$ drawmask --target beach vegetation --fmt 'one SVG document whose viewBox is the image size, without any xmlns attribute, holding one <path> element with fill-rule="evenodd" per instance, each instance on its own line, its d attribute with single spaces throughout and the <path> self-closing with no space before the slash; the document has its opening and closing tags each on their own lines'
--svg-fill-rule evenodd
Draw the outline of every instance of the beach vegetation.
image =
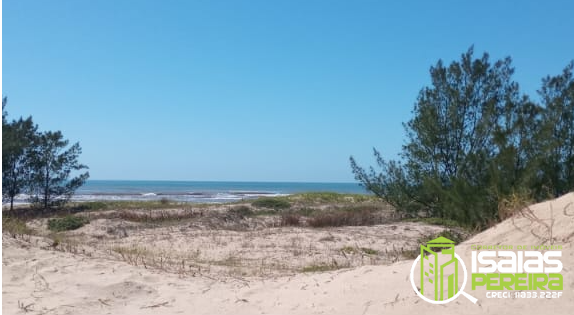
<svg viewBox="0 0 574 315">
<path fill-rule="evenodd" d="M 18 238 L 18 237 L 22 238 L 26 235 L 30 235 L 33 234 L 33 230 L 27 226 L 25 221 L 21 219 L 14 217 L 9 216 L 4 214 L 2 217 L 2 231 L 9 234 L 12 238 Z"/>
<path fill-rule="evenodd" d="M 306 266 L 301 269 L 301 272 L 307 273 L 322 272 L 337 270 L 343 268 L 336 265 L 338 264 L 333 263 L 331 264 L 314 264 L 307 266 Z"/>
<path fill-rule="evenodd" d="M 363 247 L 343 246 L 345 247 L 341 248 L 341 252 L 344 254 L 350 255 L 355 254 L 377 255 L 379 252 L 376 250 L 371 248 Z"/>
<path fill-rule="evenodd" d="M 542 81 L 542 86 L 539 92 L 542 105 L 540 129 L 536 135 L 540 174 L 535 179 L 535 195 L 538 199 L 562 195 L 574 189 L 574 64 L 574 60 L 558 75 L 545 77 Z"/>
<path fill-rule="evenodd" d="M 287 209 L 291 207 L 291 203 L 288 201 L 282 198 L 266 197 L 261 197 L 263 198 L 259 198 L 252 202 L 252 206 L 259 208 L 265 208 L 272 209 L 276 210 Z"/>
<path fill-rule="evenodd" d="M 62 133 L 58 131 L 54 132 L 49 131 L 37 135 L 31 155 L 31 167 L 30 188 L 32 192 L 31 197 L 32 203 L 45 209 L 54 206 L 66 203 L 76 190 L 83 185 L 89 176 L 88 172 L 81 173 L 74 177 L 70 177 L 73 173 L 77 173 L 88 168 L 77 160 L 82 151 L 78 142 L 68 147 L 69 141 L 63 138 Z"/>
<path fill-rule="evenodd" d="M 143 211 L 141 210 L 128 210 L 124 209 L 119 211 L 114 214 L 114 216 L 123 220 L 134 222 L 151 223 L 174 222 L 178 222 L 184 220 L 195 218 L 201 215 L 201 212 L 195 211 L 192 209 L 185 209 L 177 210 L 173 211 L 168 209 L 148 209 Z"/>
<path fill-rule="evenodd" d="M 358 203 L 374 201 L 376 202 L 377 200 L 376 196 L 368 194 L 347 194 L 332 192 L 308 192 L 304 193 L 299 193 L 290 195 L 285 197 L 289 201 L 311 206 L 312 205 L 330 203 Z"/>
<path fill-rule="evenodd" d="M 87 211 L 110 210 L 133 210 L 168 209 L 176 207 L 183 208 L 190 208 L 191 206 L 184 203 L 180 203 L 170 200 L 167 203 L 160 200 L 106 200 L 98 201 L 76 202 L 69 203 L 67 207 L 75 211 Z M 193 208 L 200 208 L 208 206 L 210 204 L 193 204 Z"/>
<path fill-rule="evenodd" d="M 318 212 L 319 211 L 320 211 L 319 209 L 310 207 L 302 207 L 300 208 L 295 209 L 297 210 L 293 210 L 293 212 L 301 216 L 308 217 L 312 216 Z"/>
<path fill-rule="evenodd" d="M 281 226 L 297 226 L 301 225 L 301 217 L 299 214 L 292 212 L 286 212 L 281 214 Z"/>
<path fill-rule="evenodd" d="M 377 255 L 379 252 L 376 250 L 371 248 L 361 247 L 360 249 L 362 253 L 369 255 Z"/>
<path fill-rule="evenodd" d="M 48 229 L 54 232 L 59 232 L 73 230 L 77 229 L 89 223 L 89 221 L 86 217 L 78 216 L 68 215 L 61 218 L 53 218 L 48 220 Z"/>
<path fill-rule="evenodd" d="M 31 116 L 25 119 L 21 118 L 9 122 L 5 108 L 7 104 L 7 97 L 2 98 L 2 196 L 3 200 L 8 200 L 11 211 L 13 208 L 14 200 L 17 195 L 26 192 L 29 182 L 31 172 L 30 161 L 31 154 L 35 137 L 37 133 L 37 127 L 33 122 Z"/>
<path fill-rule="evenodd" d="M 365 209 L 357 211 L 348 211 L 337 209 L 335 210 L 329 210 L 317 212 L 307 220 L 308 225 L 315 228 L 349 226 L 366 226 L 380 224 L 388 222 L 389 219 L 378 211 Z"/>
<path fill-rule="evenodd" d="M 561 194 L 574 189 L 574 79 L 572 75 L 573 64 L 568 65 L 560 76 L 544 78 L 541 92 L 542 106 L 520 93 L 518 84 L 512 78 L 514 71 L 510 57 L 492 62 L 487 52 L 475 59 L 472 46 L 459 60 L 446 65 L 440 60 L 430 69 L 431 85 L 420 90 L 413 112 L 414 117 L 404 124 L 407 138 L 399 160 L 386 160 L 378 150 L 373 149 L 376 167 L 362 168 L 352 156 L 350 162 L 355 177 L 366 189 L 390 204 L 399 212 L 412 217 L 431 217 L 455 221 L 463 225 L 484 228 L 504 218 L 500 216 L 499 203 L 509 196 L 518 192 L 525 192 L 534 199 L 538 200 Z"/>
<path fill-rule="evenodd" d="M 235 215 L 239 216 L 241 218 L 250 217 L 254 215 L 255 215 L 255 213 L 251 208 L 251 207 L 244 205 L 238 205 L 240 206 L 235 206 L 228 209 L 228 212 Z"/>
<path fill-rule="evenodd" d="M 3 200 L 8 198 L 12 210 L 15 197 L 19 194 L 27 194 L 32 203 L 45 209 L 64 204 L 68 201 L 77 188 L 83 185 L 89 176 L 88 172 L 81 172 L 88 167 L 77 161 L 82 150 L 78 142 L 69 146 L 69 141 L 65 139 L 60 131 L 51 131 L 39 132 L 31 117 L 9 121 L 5 109 L 8 99 L 4 97 L 2 101 L 2 137 L 3 155 L 2 182 Z"/>
</svg>

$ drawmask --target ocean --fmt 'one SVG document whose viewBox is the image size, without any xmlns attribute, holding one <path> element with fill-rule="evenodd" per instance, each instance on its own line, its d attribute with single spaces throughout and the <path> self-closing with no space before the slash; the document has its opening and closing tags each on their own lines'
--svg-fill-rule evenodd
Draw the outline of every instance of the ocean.
<svg viewBox="0 0 574 315">
<path fill-rule="evenodd" d="M 159 200 L 163 198 L 180 202 L 213 203 L 231 202 L 246 199 L 251 199 L 263 196 L 280 196 L 303 192 L 330 192 L 345 193 L 366 194 L 366 190 L 355 183 L 308 183 L 286 182 L 235 182 L 213 181 L 144 181 L 110 180 L 88 180 L 85 185 L 78 189 L 72 199 L 74 201 L 119 200 Z"/>
</svg>

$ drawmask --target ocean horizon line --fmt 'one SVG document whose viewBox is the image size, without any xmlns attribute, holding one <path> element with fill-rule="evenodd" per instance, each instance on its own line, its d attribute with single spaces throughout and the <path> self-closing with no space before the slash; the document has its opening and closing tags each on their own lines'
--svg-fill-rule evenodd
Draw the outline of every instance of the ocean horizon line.
<svg viewBox="0 0 574 315">
<path fill-rule="evenodd" d="M 227 183 L 290 183 L 297 184 L 295 183 L 310 184 L 360 184 L 355 181 L 310 181 L 288 180 L 195 180 L 197 179 L 189 180 L 184 180 L 178 179 L 174 180 L 170 179 L 89 179 L 85 182 L 90 182 L 99 181 L 101 182 L 106 181 L 113 182 L 111 181 L 124 182 L 200 182 Z"/>
</svg>

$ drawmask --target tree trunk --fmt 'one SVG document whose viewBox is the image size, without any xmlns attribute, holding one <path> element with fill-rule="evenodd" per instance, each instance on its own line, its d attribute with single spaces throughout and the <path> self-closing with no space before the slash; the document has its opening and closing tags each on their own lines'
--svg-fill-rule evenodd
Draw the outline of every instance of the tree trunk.
<svg viewBox="0 0 574 315">
<path fill-rule="evenodd" d="M 46 172 L 45 178 L 44 189 L 44 209 L 48 209 L 49 188 L 49 178 L 50 174 L 48 169 Z"/>
</svg>

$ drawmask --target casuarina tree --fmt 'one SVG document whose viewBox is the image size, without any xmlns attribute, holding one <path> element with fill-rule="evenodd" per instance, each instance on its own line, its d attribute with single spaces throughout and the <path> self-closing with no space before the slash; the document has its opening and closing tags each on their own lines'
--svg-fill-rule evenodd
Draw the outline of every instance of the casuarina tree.
<svg viewBox="0 0 574 315">
<path fill-rule="evenodd" d="M 421 214 L 458 220 L 463 223 L 482 225 L 497 218 L 497 201 L 500 195 L 512 190 L 514 183 L 522 182 L 532 165 L 523 161 L 523 157 L 528 155 L 526 143 L 532 138 L 533 127 L 539 116 L 539 107 L 520 94 L 518 84 L 511 79 L 514 72 L 510 57 L 492 62 L 486 53 L 475 59 L 471 47 L 460 59 L 447 66 L 440 61 L 430 69 L 431 85 L 421 89 L 413 111 L 414 117 L 405 124 L 407 138 L 399 161 L 386 161 L 376 149 L 375 156 L 378 168 L 363 169 L 351 156 L 351 166 L 356 178 L 362 185 L 394 206 L 398 210 L 413 215 Z"/>
<path fill-rule="evenodd" d="M 40 134 L 37 136 L 32 153 L 31 162 L 31 188 L 33 192 L 32 202 L 46 208 L 67 202 L 77 188 L 83 185 L 89 176 L 88 172 L 82 172 L 87 166 L 81 164 L 78 160 L 81 150 L 79 142 L 69 146 L 69 141 L 64 139 L 62 133 L 58 131 L 54 132 L 49 131 Z"/>
</svg>

